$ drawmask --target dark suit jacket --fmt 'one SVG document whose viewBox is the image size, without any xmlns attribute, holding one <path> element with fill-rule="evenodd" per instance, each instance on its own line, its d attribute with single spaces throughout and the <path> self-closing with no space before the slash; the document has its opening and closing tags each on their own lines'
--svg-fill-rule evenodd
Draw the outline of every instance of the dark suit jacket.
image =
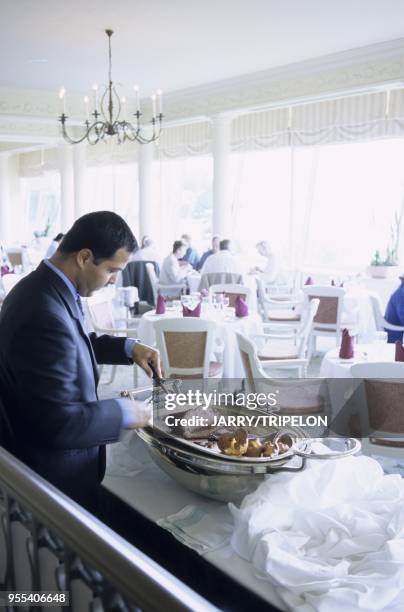
<svg viewBox="0 0 404 612">
<path fill-rule="evenodd" d="M 99 483 L 105 472 L 105 444 L 118 440 L 122 418 L 117 400 L 98 400 L 97 393 L 98 374 L 96 363 L 130 364 L 124 352 L 125 339 L 106 336 L 87 335 L 83 328 L 77 303 L 65 283 L 42 262 L 37 269 L 19 282 L 7 296 L 0 313 L 0 393 L 14 436 L 12 452 L 41 475 L 82 504 L 93 509 Z"/>
</svg>

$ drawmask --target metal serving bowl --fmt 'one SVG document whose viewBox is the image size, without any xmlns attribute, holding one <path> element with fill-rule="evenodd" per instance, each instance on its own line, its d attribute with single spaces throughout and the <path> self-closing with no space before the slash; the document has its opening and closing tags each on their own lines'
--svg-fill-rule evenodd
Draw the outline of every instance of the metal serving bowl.
<svg viewBox="0 0 404 612">
<path fill-rule="evenodd" d="M 182 485 L 194 492 L 213 499 L 228 502 L 239 503 L 245 495 L 252 492 L 269 475 L 279 472 L 297 472 L 303 470 L 307 459 L 335 459 L 357 453 L 362 446 L 358 440 L 350 438 L 321 439 L 321 442 L 331 448 L 329 453 L 316 454 L 312 448 L 315 439 L 309 438 L 301 428 L 291 427 L 281 431 L 289 436 L 290 444 L 289 451 L 269 457 L 231 457 L 219 452 L 214 452 L 159 427 L 146 427 L 135 431 L 146 444 L 153 461 L 165 472 Z M 252 414 L 248 409 L 221 406 L 220 411 L 225 414 Z M 267 427 L 259 429 L 255 428 L 253 433 L 259 436 L 268 436 L 278 432 L 273 428 Z"/>
</svg>

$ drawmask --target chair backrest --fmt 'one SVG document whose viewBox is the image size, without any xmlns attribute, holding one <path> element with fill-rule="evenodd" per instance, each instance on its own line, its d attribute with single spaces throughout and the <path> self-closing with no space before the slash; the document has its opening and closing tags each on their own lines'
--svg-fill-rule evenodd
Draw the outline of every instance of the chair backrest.
<svg viewBox="0 0 404 612">
<path fill-rule="evenodd" d="M 155 268 L 152 262 L 147 262 L 146 264 L 146 268 L 147 272 L 150 282 L 153 294 L 154 305 L 155 304 L 157 304 L 158 281 L 157 275 L 155 269 Z"/>
<path fill-rule="evenodd" d="M 13 267 L 18 266 L 23 266 L 25 262 L 24 261 L 24 254 L 23 249 L 17 248 L 10 248 L 12 249 L 7 249 L 7 255 L 10 262 Z"/>
<path fill-rule="evenodd" d="M 363 379 L 366 403 L 365 410 L 361 410 L 360 415 L 361 430 L 365 436 L 369 435 L 370 446 L 375 445 L 400 449 L 398 452 L 402 454 L 404 446 L 404 415 L 403 404 L 404 380 L 404 362 L 371 362 L 352 365 L 350 369 L 351 377 Z"/>
<path fill-rule="evenodd" d="M 377 331 L 384 331 L 385 326 L 385 322 L 382 310 L 380 298 L 376 295 L 370 293 L 369 297 L 371 304 L 374 318 Z"/>
<path fill-rule="evenodd" d="M 176 318 L 174 319 L 160 319 L 154 323 L 157 346 L 160 352 L 164 374 L 168 378 L 174 376 L 196 378 L 208 378 L 210 357 L 214 346 L 216 324 L 212 321 L 196 318 Z"/>
<path fill-rule="evenodd" d="M 249 386 L 250 392 L 255 393 L 256 391 L 256 386 L 255 381 L 258 379 L 268 378 L 266 374 L 261 367 L 257 351 L 256 345 L 249 339 L 240 332 L 236 332 L 237 342 L 245 374 L 245 377 Z"/>
<path fill-rule="evenodd" d="M 128 287 L 132 286 L 137 287 L 140 301 L 144 301 L 152 305 L 155 303 L 153 289 L 150 277 L 146 265 L 151 264 L 155 273 L 156 278 L 159 273 L 159 267 L 157 262 L 150 261 L 130 261 L 126 266 L 122 273 L 122 287 Z"/>
<path fill-rule="evenodd" d="M 317 312 L 314 318 L 314 329 L 339 330 L 340 326 L 343 303 L 343 299 L 346 291 L 340 287 L 313 285 L 309 285 L 302 288 L 305 301 L 307 302 L 318 297 L 320 301 Z"/>
<path fill-rule="evenodd" d="M 10 273 L 12 274 L 6 274 L 1 277 L 1 281 L 6 295 L 10 292 L 13 287 L 23 278 L 23 275 L 15 274 Z"/>
<path fill-rule="evenodd" d="M 204 289 L 204 288 L 209 289 L 211 285 L 222 284 L 243 284 L 243 279 L 242 274 L 236 273 L 222 272 L 224 273 L 207 273 L 202 275 L 199 285 L 199 290 Z"/>
<path fill-rule="evenodd" d="M 251 292 L 250 288 L 245 286 L 241 284 L 214 284 L 216 285 L 211 285 L 209 290 L 211 295 L 216 294 L 223 294 L 229 298 L 229 303 L 230 307 L 234 307 L 236 299 L 239 296 L 243 298 L 248 303 L 250 302 Z"/>
<path fill-rule="evenodd" d="M 298 345 L 298 358 L 306 358 L 308 346 L 314 322 L 314 319 L 317 313 L 320 303 L 320 298 L 313 298 L 303 309 L 301 317 L 301 325 L 297 335 Z"/>
</svg>

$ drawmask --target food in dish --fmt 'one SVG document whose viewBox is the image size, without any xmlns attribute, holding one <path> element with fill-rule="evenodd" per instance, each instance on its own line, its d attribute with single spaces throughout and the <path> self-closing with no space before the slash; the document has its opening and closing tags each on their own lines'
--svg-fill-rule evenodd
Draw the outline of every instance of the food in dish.
<svg viewBox="0 0 404 612">
<path fill-rule="evenodd" d="M 262 440 L 259 438 L 249 438 L 246 430 L 240 427 L 239 429 L 223 434 L 217 439 L 217 444 L 221 452 L 229 456 L 260 457 L 270 457 L 282 454 L 288 451 L 291 446 L 284 441 Z"/>
<path fill-rule="evenodd" d="M 248 442 L 248 446 L 244 456 L 249 457 L 259 457 L 262 455 L 263 449 L 264 448 L 260 440 L 258 439 L 250 439 Z"/>
<path fill-rule="evenodd" d="M 232 432 L 223 434 L 218 438 L 217 443 L 219 448 L 224 454 L 234 456 L 243 456 L 246 452 L 249 444 L 247 430 L 240 428 Z"/>
</svg>

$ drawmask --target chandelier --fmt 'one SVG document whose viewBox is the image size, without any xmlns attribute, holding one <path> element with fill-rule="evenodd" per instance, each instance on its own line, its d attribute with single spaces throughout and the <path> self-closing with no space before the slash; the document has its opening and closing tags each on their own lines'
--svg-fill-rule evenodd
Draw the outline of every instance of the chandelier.
<svg viewBox="0 0 404 612">
<path fill-rule="evenodd" d="M 82 128 L 83 133 L 76 138 L 69 134 L 67 130 L 66 99 L 66 91 L 63 87 L 59 93 L 61 108 L 60 122 L 64 139 L 71 144 L 77 144 L 87 140 L 89 144 L 94 145 L 108 137 L 116 136 L 116 140 L 118 144 L 128 141 L 136 141 L 142 144 L 150 143 L 157 140 L 160 136 L 162 128 L 162 94 L 161 89 L 151 96 L 152 110 L 152 117 L 148 124 L 141 124 L 140 98 L 138 85 L 134 85 L 135 101 L 135 110 L 132 122 L 127 120 L 127 99 L 118 95 L 112 81 L 112 67 L 111 38 L 114 30 L 108 29 L 104 31 L 108 37 L 108 56 L 109 60 L 108 83 L 98 101 L 98 85 L 93 84 L 93 109 L 90 116 L 89 97 L 84 97 L 86 119 Z"/>
</svg>

